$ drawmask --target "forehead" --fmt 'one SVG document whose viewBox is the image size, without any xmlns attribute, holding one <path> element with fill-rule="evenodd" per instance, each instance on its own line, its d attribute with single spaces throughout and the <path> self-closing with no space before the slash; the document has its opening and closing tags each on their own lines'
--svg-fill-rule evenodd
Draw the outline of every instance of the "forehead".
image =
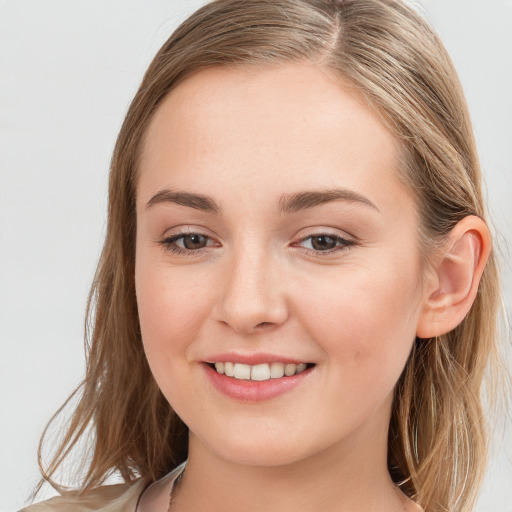
<svg viewBox="0 0 512 512">
<path fill-rule="evenodd" d="M 295 63 L 273 67 L 236 69 L 225 67 L 215 67 L 200 71 L 189 77 L 169 93 L 157 110 L 146 132 L 141 159 L 139 190 L 144 197 L 160 188 L 196 188 L 207 182 L 208 191 L 218 189 L 221 194 L 223 179 L 254 189 L 265 188 L 269 192 L 277 186 L 290 193 L 296 189 L 341 186 L 357 189 L 378 186 L 383 197 L 398 185 L 396 169 L 399 149 L 397 142 L 376 113 L 338 77 L 326 70 L 309 63 Z"/>
</svg>

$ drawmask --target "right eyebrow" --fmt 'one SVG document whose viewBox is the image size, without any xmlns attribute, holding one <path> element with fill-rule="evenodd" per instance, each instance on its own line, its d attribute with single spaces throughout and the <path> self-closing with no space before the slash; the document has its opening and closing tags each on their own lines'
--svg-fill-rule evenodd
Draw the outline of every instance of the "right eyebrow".
<svg viewBox="0 0 512 512">
<path fill-rule="evenodd" d="M 157 204 L 166 203 L 173 203 L 178 205 L 185 206 L 209 213 L 219 214 L 223 209 L 209 197 L 199 194 L 179 191 L 173 191 L 166 189 L 160 191 L 151 198 L 146 205 L 146 209 Z"/>
</svg>

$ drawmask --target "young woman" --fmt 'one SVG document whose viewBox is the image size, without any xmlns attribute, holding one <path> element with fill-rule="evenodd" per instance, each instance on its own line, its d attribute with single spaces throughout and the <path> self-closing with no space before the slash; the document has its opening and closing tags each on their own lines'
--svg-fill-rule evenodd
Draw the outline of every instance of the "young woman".
<svg viewBox="0 0 512 512">
<path fill-rule="evenodd" d="M 62 491 L 62 496 L 26 509 L 32 511 L 83 510 L 156 512 L 297 510 L 308 511 L 471 511 L 484 469 L 487 435 L 480 396 L 484 370 L 494 363 L 499 284 L 482 197 L 480 172 L 467 109 L 454 69 L 440 41 L 421 17 L 400 0 L 219 0 L 201 8 L 177 29 L 154 58 L 130 107 L 117 141 L 111 167 L 107 237 L 91 293 L 90 313 L 93 320 L 86 375 L 72 420 L 42 477 Z M 79 490 L 67 491 L 53 477 L 70 452 L 89 432 L 93 433 Z M 114 486 L 100 485 L 115 471 L 126 483 Z"/>
</svg>

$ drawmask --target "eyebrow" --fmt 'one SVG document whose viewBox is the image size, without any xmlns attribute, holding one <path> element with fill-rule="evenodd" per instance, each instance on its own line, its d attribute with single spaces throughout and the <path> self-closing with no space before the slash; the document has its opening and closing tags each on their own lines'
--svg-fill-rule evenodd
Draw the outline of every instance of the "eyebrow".
<svg viewBox="0 0 512 512">
<path fill-rule="evenodd" d="M 179 205 L 188 207 L 202 211 L 217 214 L 221 213 L 222 209 L 217 205 L 213 199 L 207 196 L 199 194 L 180 191 L 173 191 L 165 189 L 160 191 L 149 200 L 146 206 L 148 208 L 157 204 L 166 203 L 173 203 Z"/>
<path fill-rule="evenodd" d="M 314 191 L 307 191 L 286 195 L 282 195 L 279 200 L 279 211 L 282 213 L 291 213 L 306 209 L 312 208 L 316 206 L 335 201 L 343 201 L 362 204 L 370 207 L 380 212 L 376 205 L 366 197 L 349 189 L 338 188 L 334 189 Z"/>
<path fill-rule="evenodd" d="M 281 195 L 278 201 L 278 209 L 281 214 L 291 213 L 312 208 L 327 203 L 337 201 L 343 201 L 353 203 L 358 203 L 372 208 L 380 212 L 378 208 L 374 203 L 364 196 L 352 190 L 340 188 L 333 189 L 306 191 L 290 194 L 285 194 Z M 205 195 L 180 191 L 173 191 L 165 189 L 160 191 L 149 200 L 146 206 L 148 208 L 160 203 L 171 203 L 196 209 L 204 212 L 218 214 L 222 213 L 222 208 L 211 198 Z"/>
</svg>

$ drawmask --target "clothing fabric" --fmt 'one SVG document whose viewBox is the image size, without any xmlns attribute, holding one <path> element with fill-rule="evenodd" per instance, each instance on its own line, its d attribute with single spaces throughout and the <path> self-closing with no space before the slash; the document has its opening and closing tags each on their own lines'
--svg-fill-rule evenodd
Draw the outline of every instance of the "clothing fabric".
<svg viewBox="0 0 512 512">
<path fill-rule="evenodd" d="M 69 491 L 71 492 L 32 505 L 22 509 L 18 512 L 145 512 L 138 509 L 138 504 L 141 497 L 147 488 L 149 490 L 155 484 L 172 486 L 185 467 L 185 463 L 183 463 L 157 482 L 147 487 L 141 479 L 131 484 L 125 484 L 107 485 L 101 486 L 80 497 L 76 491 Z"/>
</svg>

